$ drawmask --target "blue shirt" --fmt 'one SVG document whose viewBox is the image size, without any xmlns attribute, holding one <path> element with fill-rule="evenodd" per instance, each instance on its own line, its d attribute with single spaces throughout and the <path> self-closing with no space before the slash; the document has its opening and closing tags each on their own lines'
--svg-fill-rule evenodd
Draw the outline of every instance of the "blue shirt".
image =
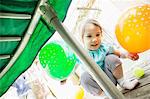
<svg viewBox="0 0 150 99">
<path fill-rule="evenodd" d="M 104 67 L 105 63 L 104 62 L 107 55 L 113 53 L 114 52 L 114 48 L 111 46 L 107 45 L 103 43 L 102 43 L 98 49 L 96 50 L 89 50 L 88 52 L 89 54 L 95 61 L 100 67 L 100 68 L 104 70 Z M 82 63 L 79 61 L 78 59 L 78 63 Z"/>
<path fill-rule="evenodd" d="M 113 53 L 114 49 L 112 46 L 107 45 L 105 44 L 103 42 L 97 50 L 93 50 L 89 51 L 89 54 L 101 68 L 102 69 L 104 69 L 104 65 L 105 57 L 109 54 Z"/>
</svg>

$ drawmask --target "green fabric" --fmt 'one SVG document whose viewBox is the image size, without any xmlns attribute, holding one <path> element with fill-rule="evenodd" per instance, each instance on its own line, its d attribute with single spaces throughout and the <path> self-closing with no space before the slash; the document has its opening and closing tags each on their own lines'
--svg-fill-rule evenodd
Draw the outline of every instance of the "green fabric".
<svg viewBox="0 0 150 99">
<path fill-rule="evenodd" d="M 52 35 L 55 32 L 54 29 L 50 28 L 48 30 L 47 24 L 46 26 L 45 22 L 41 19 L 38 24 L 29 41 L 27 44 L 27 45 L 17 60 L 12 66 L 9 70 L 0 80 L 0 96 L 4 94 L 12 84 L 18 76 L 29 68 L 34 60 L 40 49 Z M 61 21 L 63 21 L 65 17 L 66 13 L 71 1 L 69 0 L 50 0 L 49 3 L 53 5 L 54 10 L 56 10 L 58 16 Z M 16 6 L 17 10 L 15 11 L 19 11 L 24 13 L 24 10 L 21 11 L 18 7 L 19 6 L 24 6 L 24 5 L 23 1 L 27 1 L 25 0 L 17 0 L 21 2 L 21 1 L 23 2 L 18 5 L 15 4 L 15 1 L 12 2 L 13 7 L 14 6 Z M 0 6 L 2 5 L 5 6 L 5 7 L 2 8 L 6 11 L 9 10 L 4 8 L 9 5 L 3 5 L 4 1 L 3 2 Z M 7 4 L 7 0 L 5 3 Z M 30 13 L 34 14 L 32 12 L 32 11 Z M 7 27 L 3 27 L 6 28 L 7 30 Z M 9 32 L 8 35 L 6 36 L 9 36 Z M 22 29 L 24 29 L 23 27 Z M 34 3 L 33 4 L 34 6 Z M 24 32 L 25 34 L 25 31 Z"/>
<path fill-rule="evenodd" d="M 5 42 L 0 42 L 0 55 L 13 55 L 14 54 L 16 49 L 17 49 L 17 47 L 19 44 L 19 42 L 15 41 L 9 42 L 11 41 L 7 42 L 9 41 Z M 9 62 L 7 58 L 6 60 L 4 59 L 0 59 L 0 72 L 1 72 L 3 68 L 4 70 L 4 68 L 7 64 Z"/>
<path fill-rule="evenodd" d="M 2 70 L 9 61 L 9 59 L 1 59 L 0 64 L 0 73 Z"/>
<path fill-rule="evenodd" d="M 0 29 L 0 36 L 9 36 L 7 35 L 12 36 L 23 36 L 26 29 L 27 29 L 30 22 L 30 20 L 26 20 L 12 19 L 0 19 L 0 27 L 4 27 Z"/>
<path fill-rule="evenodd" d="M 0 0 L 0 11 L 3 12 L 17 13 L 32 14 L 33 14 L 33 10 L 34 11 L 37 4 L 37 1 L 39 0 Z"/>
<path fill-rule="evenodd" d="M 1 51 L 0 49 L 0 54 L 1 54 L 5 55 L 3 54 L 8 55 L 14 54 L 15 51 L 19 43 L 20 42 L 14 41 L 10 42 L 0 42 L 0 47 Z"/>
<path fill-rule="evenodd" d="M 65 12 L 61 10 L 66 9 L 68 9 L 68 5 L 70 5 L 70 1 L 72 0 L 49 0 L 48 3 L 50 5 L 54 8 L 58 17 L 61 21 L 64 20 L 64 15 L 65 17 L 66 13 L 63 13 Z M 64 8 L 62 9 L 60 8 Z"/>
<path fill-rule="evenodd" d="M 23 52 L 15 63 L 12 67 L 12 68 L 9 69 L 9 72 L 8 72 L 4 75 L 2 79 L 0 79 L 0 94 L 2 94 L 5 90 L 6 92 L 7 87 L 8 89 L 9 87 L 19 75 L 23 72 L 32 64 L 33 60 L 37 54 L 38 51 L 43 44 L 52 34 L 51 32 L 54 32 L 54 30 L 50 32 L 47 28 L 46 25 L 43 24 L 41 20 L 38 25 L 29 42 Z"/>
</svg>

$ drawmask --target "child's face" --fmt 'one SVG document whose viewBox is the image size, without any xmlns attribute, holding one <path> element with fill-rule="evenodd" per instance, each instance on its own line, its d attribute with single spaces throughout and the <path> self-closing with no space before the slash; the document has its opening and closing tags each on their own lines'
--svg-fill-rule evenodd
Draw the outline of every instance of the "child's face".
<svg viewBox="0 0 150 99">
<path fill-rule="evenodd" d="M 83 35 L 83 43 L 85 47 L 89 50 L 97 50 L 99 47 L 101 43 L 102 32 L 100 28 L 97 26 L 91 23 L 87 24 L 85 27 L 85 31 Z"/>
</svg>

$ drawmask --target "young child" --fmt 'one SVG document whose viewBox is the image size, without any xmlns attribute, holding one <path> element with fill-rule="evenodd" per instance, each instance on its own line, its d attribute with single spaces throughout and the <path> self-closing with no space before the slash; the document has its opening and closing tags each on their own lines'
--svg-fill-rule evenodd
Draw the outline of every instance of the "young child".
<svg viewBox="0 0 150 99">
<path fill-rule="evenodd" d="M 127 53 L 129 54 L 124 54 L 118 51 L 113 49 L 113 47 L 111 47 L 103 43 L 102 42 L 102 28 L 99 23 L 95 20 L 87 20 L 83 26 L 81 34 L 81 39 L 84 46 L 87 50 L 88 50 L 89 54 L 101 68 L 115 85 L 119 84 L 122 88 L 131 90 L 132 89 L 139 83 L 137 79 L 131 80 L 132 81 L 128 80 L 128 81 L 124 79 L 123 75 L 122 64 L 119 58 L 128 58 L 132 60 L 136 60 L 140 57 L 136 54 L 135 54 Z M 102 95 L 103 92 L 99 85 L 97 83 L 88 72 L 84 72 L 81 76 L 81 80 L 80 78 L 81 84 L 87 92 L 89 92 L 94 95 Z"/>
</svg>

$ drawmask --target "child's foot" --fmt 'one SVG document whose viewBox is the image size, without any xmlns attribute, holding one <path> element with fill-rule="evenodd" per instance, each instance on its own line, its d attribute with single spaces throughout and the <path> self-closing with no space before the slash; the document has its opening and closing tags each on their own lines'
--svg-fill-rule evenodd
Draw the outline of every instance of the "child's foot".
<svg viewBox="0 0 150 99">
<path fill-rule="evenodd" d="M 130 90 L 135 88 L 139 83 L 140 82 L 136 79 L 132 80 L 122 81 L 120 84 L 120 85 L 122 88 Z"/>
</svg>

